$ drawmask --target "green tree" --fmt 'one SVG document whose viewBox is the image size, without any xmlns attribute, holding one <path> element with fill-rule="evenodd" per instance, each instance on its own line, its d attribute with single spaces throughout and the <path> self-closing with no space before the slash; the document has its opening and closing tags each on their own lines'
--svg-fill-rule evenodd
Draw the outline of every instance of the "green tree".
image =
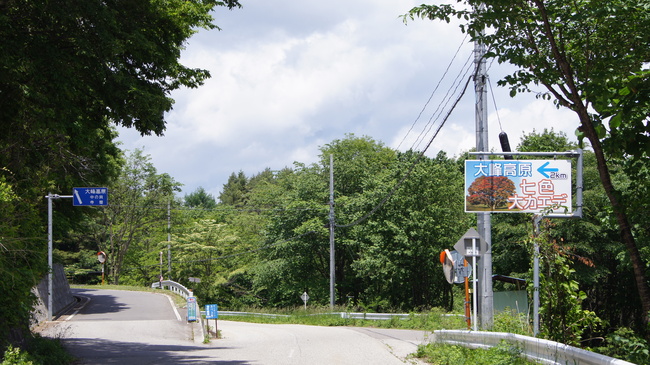
<svg viewBox="0 0 650 365">
<path fill-rule="evenodd" d="M 559 105 L 575 112 L 579 122 L 578 133 L 581 138 L 587 138 L 593 149 L 601 181 L 613 210 L 621 236 L 634 269 L 636 285 L 644 313 L 644 323 L 648 323 L 650 311 L 650 291 L 645 272 L 645 266 L 630 223 L 628 205 L 614 185 L 606 154 L 609 139 L 618 133 L 643 142 L 647 137 L 642 121 L 648 118 L 642 112 L 648 110 L 647 75 L 643 64 L 650 59 L 650 34 L 646 31 L 650 26 L 650 14 L 646 0 L 584 0 L 569 2 L 545 0 L 515 1 L 517 2 L 462 0 L 457 7 L 450 5 L 423 5 L 412 9 L 404 19 L 417 17 L 450 21 L 451 16 L 461 19 L 461 30 L 468 33 L 474 41 L 487 45 L 487 57 L 516 66 L 517 70 L 499 82 L 500 85 L 509 85 L 513 96 L 518 92 L 531 91 L 531 85 L 542 85 L 547 91 L 540 96 L 551 98 Z M 626 86 L 633 81 L 639 82 L 642 87 L 633 92 Z M 648 151 L 631 149 L 625 153 L 645 156 Z M 603 120 L 612 115 L 609 136 Z M 590 111 L 592 107 L 605 113 L 596 115 Z M 627 91 L 629 99 L 621 98 Z M 625 110 L 633 110 L 632 114 L 625 114 Z"/>
<path fill-rule="evenodd" d="M 224 184 L 222 191 L 219 196 L 220 202 L 227 205 L 236 206 L 242 206 L 245 202 L 245 198 L 247 194 L 247 189 L 248 179 L 242 170 L 238 174 L 232 173 L 229 178 L 226 184 Z"/>
<path fill-rule="evenodd" d="M 212 195 L 207 193 L 203 187 L 199 187 L 193 192 L 184 196 L 184 205 L 188 207 L 193 208 L 211 209 L 215 208 L 217 204 L 215 199 Z"/>
<path fill-rule="evenodd" d="M 28 329 L 31 298 L 28 290 L 46 273 L 44 249 L 45 201 L 42 197 L 48 193 L 66 193 L 74 186 L 99 186 L 107 184 L 119 173 L 119 151 L 113 141 L 116 135 L 113 125 L 137 128 L 140 133 L 162 135 L 165 129 L 164 113 L 172 109 L 173 100 L 169 96 L 172 91 L 184 87 L 197 87 L 210 75 L 206 70 L 190 68 L 179 63 L 180 53 L 187 40 L 199 27 L 216 29 L 210 12 L 218 6 L 238 7 L 238 0 L 142 1 L 55 1 L 0 0 L 0 124 L 3 128 L 0 138 L 0 175 L 19 198 L 13 202 L 12 218 L 1 221 L 2 243 L 9 254 L 2 256 L 0 271 L 10 271 L 22 280 L 3 288 L 3 297 L 10 301 L 1 307 L 13 315 L 2 315 L 0 347 L 4 347 L 7 340 L 21 344 Z M 56 211 L 58 224 L 54 236 L 59 237 L 82 219 L 77 219 L 83 212 L 59 204 Z"/>
<path fill-rule="evenodd" d="M 368 218 L 366 222 L 350 228 L 350 235 L 359 245 L 359 256 L 352 264 L 356 276 L 361 283 L 357 288 L 360 292 L 351 294 L 369 309 L 376 310 L 399 309 L 404 310 L 423 309 L 439 306 L 451 309 L 453 305 L 452 286 L 446 282 L 438 259 L 441 251 L 452 247 L 455 242 L 470 226 L 472 216 L 463 212 L 463 175 L 455 161 L 441 152 L 435 159 L 421 158 L 408 177 L 381 209 Z M 417 153 L 410 151 L 397 156 L 397 163 L 384 174 L 378 175 L 366 182 L 364 195 L 355 200 L 355 206 L 361 211 L 368 211 L 392 190 L 396 182 L 401 180 L 418 157 Z"/>
<path fill-rule="evenodd" d="M 228 286 L 230 275 L 235 271 L 245 266 L 242 260 L 249 261 L 241 257 L 233 258 L 226 257 L 239 249 L 243 249 L 236 234 L 227 224 L 219 223 L 212 219 L 202 219 L 192 223 L 187 227 L 175 234 L 172 244 L 174 248 L 175 274 L 179 281 L 188 286 L 196 289 L 196 294 L 206 301 L 219 301 L 223 304 L 229 304 L 229 298 L 224 296 L 224 289 Z M 201 283 L 197 284 L 189 282 L 189 277 L 201 278 Z"/>
<path fill-rule="evenodd" d="M 137 267 L 142 266 L 144 257 L 148 257 L 153 263 L 158 256 L 158 244 L 162 239 L 156 241 L 156 235 L 165 231 L 167 219 L 167 203 L 172 201 L 174 192 L 180 191 L 180 184 L 167 174 L 159 174 L 150 160 L 150 156 L 144 155 L 142 151 L 135 149 L 127 158 L 120 175 L 116 182 L 110 186 L 109 205 L 104 208 L 104 214 L 96 224 L 96 235 L 99 239 L 98 249 L 107 253 L 107 264 L 110 281 L 114 284 L 119 284 L 125 265 Z M 156 275 L 152 275 L 148 278 L 149 282 Z"/>
<path fill-rule="evenodd" d="M 349 135 L 323 146 L 320 163 L 307 166 L 297 163 L 293 171 L 279 174 L 275 186 L 282 196 L 282 209 L 271 216 L 266 235 L 268 248 L 260 252 L 259 263 L 253 271 L 253 283 L 256 293 L 267 300 L 268 304 L 278 306 L 296 305 L 300 303 L 299 294 L 306 290 L 314 302 L 324 304 L 329 303 L 329 236 L 328 221 L 329 199 L 329 155 L 333 154 L 336 225 L 335 230 L 336 261 L 335 266 L 337 304 L 343 304 L 351 300 L 367 310 L 406 309 L 425 308 L 437 305 L 451 306 L 451 287 L 447 284 L 437 262 L 440 251 L 453 245 L 451 237 L 460 237 L 469 225 L 469 216 L 463 212 L 462 174 L 457 162 L 441 155 L 434 159 L 423 158 L 400 187 L 389 197 L 390 193 L 417 159 L 417 153 L 401 154 L 370 138 Z"/>
<path fill-rule="evenodd" d="M 575 269 L 571 268 L 570 262 L 572 258 L 580 257 L 575 255 L 568 246 L 550 238 L 548 232 L 553 224 L 549 219 L 543 221 L 541 234 L 535 238 L 540 248 L 541 267 L 540 272 L 540 304 L 541 330 L 545 338 L 577 347 L 581 343 L 583 333 L 587 330 L 594 330 L 601 322 L 593 311 L 583 309 L 582 304 L 587 297 L 586 293 L 579 288 L 579 284 L 575 277 Z M 593 265 L 590 261 L 583 259 L 586 264 Z"/>
<path fill-rule="evenodd" d="M 287 306 L 300 304 L 299 294 L 306 290 L 314 302 L 324 304 L 328 302 L 329 256 L 328 229 L 324 227 L 327 221 L 328 178 L 327 171 L 317 165 L 307 166 L 297 163 L 292 172 L 285 171 L 278 179 L 277 191 L 283 192 L 280 209 L 272 213 L 264 230 L 265 241 L 260 243 L 264 249 L 259 251 L 259 264 L 252 269 L 254 290 L 269 306 Z M 267 197 L 271 197 L 266 192 L 262 192 Z"/>
</svg>

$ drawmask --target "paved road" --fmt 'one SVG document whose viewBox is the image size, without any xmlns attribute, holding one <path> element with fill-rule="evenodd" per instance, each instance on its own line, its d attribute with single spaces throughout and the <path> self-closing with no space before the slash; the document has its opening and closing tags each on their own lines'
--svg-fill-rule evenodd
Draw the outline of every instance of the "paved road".
<svg viewBox="0 0 650 365">
<path fill-rule="evenodd" d="M 415 351 L 419 343 L 427 342 L 427 333 L 419 331 L 292 325 L 266 325 L 219 320 L 218 327 L 224 338 L 203 345 L 199 326 L 185 323 L 185 313 L 177 314 L 168 297 L 161 294 L 110 290 L 89 290 L 73 289 L 74 294 L 88 299 L 87 303 L 73 316 L 63 316 L 45 331 L 45 335 L 61 337 L 71 353 L 79 359 L 79 364 L 221 364 L 226 365 L 273 364 L 387 364 L 417 363 L 411 359 L 406 359 L 407 355 Z"/>
</svg>

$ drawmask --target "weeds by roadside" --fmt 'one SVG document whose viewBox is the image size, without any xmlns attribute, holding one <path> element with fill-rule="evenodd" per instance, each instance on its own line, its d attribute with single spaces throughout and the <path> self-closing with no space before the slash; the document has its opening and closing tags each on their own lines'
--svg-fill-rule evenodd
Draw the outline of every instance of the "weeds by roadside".
<svg viewBox="0 0 650 365">
<path fill-rule="evenodd" d="M 327 307 L 313 307 L 306 310 L 300 307 L 275 310 L 267 310 L 260 308 L 248 308 L 242 312 L 258 313 L 261 315 L 224 316 L 220 319 L 259 323 L 286 324 L 300 324 L 320 326 L 348 326 L 427 330 L 431 331 L 439 329 L 465 329 L 466 325 L 462 316 L 449 315 L 441 309 L 435 308 L 423 313 L 412 313 L 406 318 L 394 317 L 388 320 L 373 320 L 350 318 L 340 315 L 347 312 L 345 307 L 331 309 Z"/>
<path fill-rule="evenodd" d="M 64 365 L 71 364 L 74 359 L 64 348 L 59 338 L 44 338 L 37 334 L 27 342 L 25 348 L 21 348 L 9 346 L 4 353 L 1 365 Z"/>
</svg>

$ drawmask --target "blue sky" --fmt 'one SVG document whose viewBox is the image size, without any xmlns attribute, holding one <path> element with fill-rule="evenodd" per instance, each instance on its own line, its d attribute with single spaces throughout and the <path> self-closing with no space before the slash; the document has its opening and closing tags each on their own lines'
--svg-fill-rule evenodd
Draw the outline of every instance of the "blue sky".
<svg viewBox="0 0 650 365">
<path fill-rule="evenodd" d="M 436 111 L 467 61 L 473 59 L 473 48 L 455 24 L 418 20 L 404 24 L 399 16 L 423 2 L 406 0 L 335 0 L 331 1 L 243 0 L 241 9 L 218 9 L 214 15 L 221 30 L 201 31 L 191 38 L 182 56 L 182 63 L 188 66 L 208 69 L 212 76 L 201 88 L 179 90 L 171 95 L 175 100 L 174 110 L 167 114 L 167 130 L 164 137 L 140 137 L 136 131 L 119 129 L 122 149 L 142 148 L 149 155 L 160 173 L 168 173 L 184 185 L 181 197 L 201 186 L 216 197 L 232 172 L 243 171 L 248 177 L 268 168 L 275 170 L 293 166 L 294 161 L 309 164 L 317 161 L 320 147 L 349 133 L 369 137 L 399 150 L 422 149 L 436 128 L 429 130 L 427 123 L 441 113 Z M 488 99 L 489 147 L 499 150 L 498 135 L 502 129 L 508 133 L 513 148 L 517 145 L 523 133 L 550 128 L 565 132 L 571 139 L 578 120 L 570 111 L 556 109 L 551 101 L 538 100 L 532 95 L 519 95 L 513 99 L 508 96 L 509 91 L 496 85 L 497 81 L 511 70 L 508 65 L 489 64 L 489 76 L 497 108 L 490 92 Z M 427 152 L 431 156 L 442 150 L 454 156 L 475 146 L 473 86 L 469 89 Z"/>
</svg>

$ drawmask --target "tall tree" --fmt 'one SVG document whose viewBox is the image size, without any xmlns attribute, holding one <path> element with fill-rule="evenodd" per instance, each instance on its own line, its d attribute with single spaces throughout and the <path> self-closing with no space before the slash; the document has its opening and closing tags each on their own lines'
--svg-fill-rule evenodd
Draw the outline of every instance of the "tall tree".
<svg viewBox="0 0 650 365">
<path fill-rule="evenodd" d="M 228 180 L 226 184 L 224 184 L 222 191 L 219 196 L 220 202 L 227 205 L 236 206 L 240 206 L 244 204 L 246 196 L 248 191 L 247 189 L 248 179 L 242 170 L 236 174 L 234 172 L 230 175 Z"/>
<path fill-rule="evenodd" d="M 12 188 L 18 198 L 14 203 L 14 218 L 0 229 L 22 239 L 2 242 L 10 252 L 34 252 L 34 255 L 18 255 L 12 264 L 23 279 L 36 283 L 46 271 L 43 252 L 45 206 L 43 197 L 47 192 L 64 193 L 74 186 L 104 185 L 117 175 L 119 152 L 113 141 L 116 135 L 113 125 L 137 128 L 140 133 L 162 135 L 165 129 L 164 113 L 170 110 L 173 103 L 169 93 L 181 87 L 197 87 L 210 75 L 206 70 L 191 68 L 180 64 L 180 53 L 188 39 L 199 28 L 216 28 L 210 12 L 218 6 L 238 7 L 238 0 L 149 1 L 145 0 L 70 1 L 54 0 L 0 0 L 0 124 L 4 130 L 0 134 L 0 175 Z M 3 290 L 5 297 L 14 299 L 8 307 L 24 319 L 29 317 L 30 292 L 14 289 L 12 294 Z M 21 328 L 0 324 L 9 331 L 27 333 L 29 322 L 24 320 Z M 66 218 L 78 213 L 60 206 L 56 213 Z M 0 332 L 0 348 L 8 337 Z M 21 288 L 30 286 L 26 281 Z"/>
<path fill-rule="evenodd" d="M 215 199 L 213 195 L 207 193 L 203 187 L 198 187 L 195 191 L 189 194 L 185 195 L 184 202 L 185 206 L 192 208 L 196 208 L 211 209 L 215 208 L 217 204 Z"/>
<path fill-rule="evenodd" d="M 405 17 L 412 19 L 416 17 L 449 21 L 452 16 L 461 19 L 461 30 L 488 47 L 486 57 L 495 58 L 500 62 L 508 62 L 517 67 L 516 71 L 500 81 L 500 85 L 509 85 L 513 96 L 518 92 L 531 91 L 531 85 L 542 85 L 547 91 L 540 96 L 551 98 L 559 105 L 575 112 L 579 123 L 578 134 L 588 140 L 594 150 L 600 178 L 611 205 L 625 246 L 634 268 L 637 289 L 645 315 L 643 323 L 648 323 L 650 312 L 650 288 L 647 281 L 644 264 L 628 216 L 627 203 L 613 184 L 606 154 L 607 141 L 621 131 L 635 141 L 644 141 L 647 137 L 647 116 L 637 111 L 646 109 L 649 101 L 646 86 L 639 89 L 644 92 L 631 93 L 634 97 L 618 107 L 623 108 L 642 103 L 634 107 L 635 112 L 631 118 L 616 107 L 621 94 L 630 78 L 647 82 L 647 74 L 643 65 L 650 60 L 650 14 L 647 0 L 582 0 L 567 2 L 551 0 L 520 0 L 516 1 L 486 0 L 459 0 L 457 5 L 423 5 L 412 9 Z M 647 149 L 625 151 L 640 157 L 647 156 Z M 610 108 L 606 114 L 593 114 L 592 109 Z M 618 116 L 610 120 L 608 132 L 603 119 L 612 115 Z"/>
<path fill-rule="evenodd" d="M 119 284 L 124 262 L 128 253 L 139 245 L 148 244 L 151 236 L 156 232 L 162 232 L 166 227 L 168 202 L 173 199 L 174 192 L 180 191 L 180 184 L 167 174 L 159 174 L 150 160 L 150 156 L 146 155 L 140 150 L 135 150 L 129 155 L 118 179 L 110 188 L 109 205 L 104 208 L 104 215 L 101 222 L 96 226 L 99 231 L 96 237 L 104 237 L 103 241 L 98 242 L 100 250 L 106 252 L 110 279 L 113 284 Z"/>
<path fill-rule="evenodd" d="M 385 310 L 391 308 L 399 308 L 403 310 L 424 309 L 436 306 L 451 309 L 453 303 L 452 286 L 445 281 L 442 269 L 437 259 L 441 251 L 452 247 L 455 242 L 471 225 L 471 215 L 463 212 L 463 175 L 455 161 L 441 153 L 433 159 L 422 157 L 404 182 L 386 204 L 365 222 L 352 228 L 349 234 L 359 245 L 358 258 L 351 264 L 355 274 L 362 284 L 358 286 L 359 292 L 350 294 L 373 310 Z M 387 172 L 368 179 L 365 194 L 354 201 L 355 205 L 367 212 L 389 193 L 417 159 L 419 154 L 409 151 L 398 155 L 397 163 Z"/>
</svg>

